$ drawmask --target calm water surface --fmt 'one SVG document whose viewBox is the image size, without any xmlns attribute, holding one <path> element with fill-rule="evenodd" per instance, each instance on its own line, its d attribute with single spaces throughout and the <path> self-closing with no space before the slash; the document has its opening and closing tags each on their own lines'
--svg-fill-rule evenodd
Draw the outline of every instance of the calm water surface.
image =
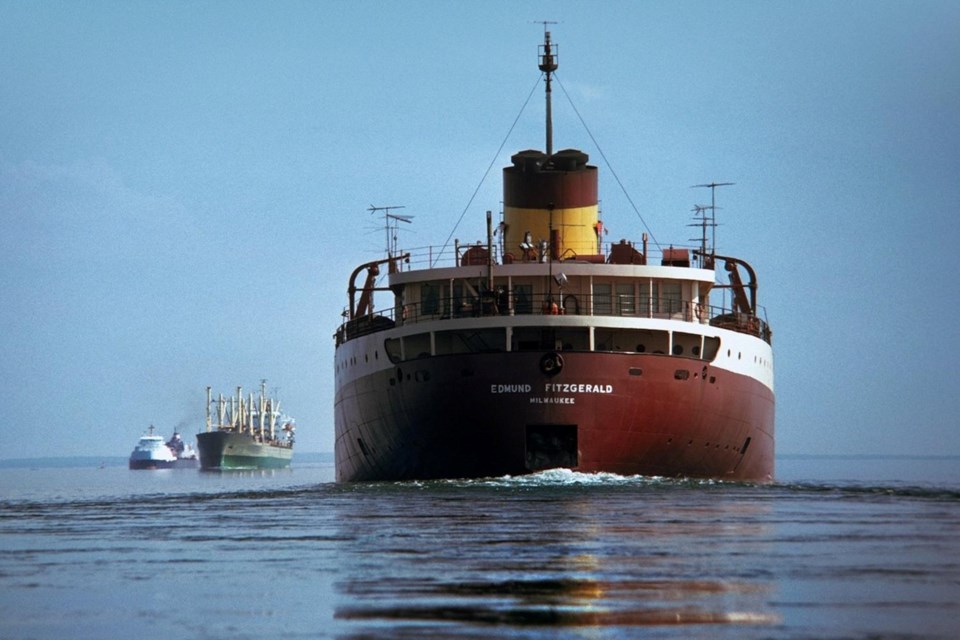
<svg viewBox="0 0 960 640">
<path fill-rule="evenodd" d="M 960 458 L 788 458 L 778 462 L 778 483 L 769 486 L 584 475 L 559 470 L 522 478 L 412 483 L 335 485 L 332 465 L 303 464 L 285 472 L 210 474 L 193 471 L 130 471 L 125 468 L 0 468 L 0 638 L 551 638 L 954 638 L 960 616 Z"/>
</svg>

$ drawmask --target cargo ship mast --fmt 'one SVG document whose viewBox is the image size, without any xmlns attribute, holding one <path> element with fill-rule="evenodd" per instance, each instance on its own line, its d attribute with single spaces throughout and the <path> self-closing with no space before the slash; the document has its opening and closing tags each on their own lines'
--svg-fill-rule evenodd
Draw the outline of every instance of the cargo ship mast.
<svg viewBox="0 0 960 640">
<path fill-rule="evenodd" d="M 544 44 L 540 46 L 539 69 L 545 74 L 546 112 L 546 154 L 549 158 L 553 153 L 552 124 L 552 99 L 551 74 L 557 70 L 558 66 L 557 56 L 554 53 L 554 47 L 551 43 L 551 34 L 546 28 L 548 24 L 555 24 L 555 22 L 547 21 L 543 21 L 545 39 Z"/>
</svg>

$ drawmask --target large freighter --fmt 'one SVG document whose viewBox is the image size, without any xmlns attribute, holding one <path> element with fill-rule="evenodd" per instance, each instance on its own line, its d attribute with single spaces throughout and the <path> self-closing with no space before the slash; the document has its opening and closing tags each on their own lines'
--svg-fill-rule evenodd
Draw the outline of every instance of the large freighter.
<svg viewBox="0 0 960 640">
<path fill-rule="evenodd" d="M 251 393 L 245 400 L 241 387 L 237 387 L 236 396 L 227 398 L 221 395 L 214 401 L 212 397 L 211 387 L 207 387 L 207 402 L 206 431 L 197 434 L 197 445 L 200 456 L 200 468 L 206 470 L 283 468 L 289 466 L 293 455 L 295 425 L 293 420 L 280 412 L 280 402 L 266 396 L 265 381 L 261 383 L 260 397 L 256 399 Z M 215 405 L 216 425 L 212 410 Z"/>
<path fill-rule="evenodd" d="M 495 236 L 489 211 L 485 244 L 454 247 L 454 265 L 410 269 L 411 255 L 389 245 L 386 259 L 360 265 L 350 277 L 346 320 L 336 332 L 335 377 L 336 478 L 345 481 L 477 477 L 523 474 L 556 467 L 592 472 L 768 481 L 774 476 L 774 392 L 771 332 L 757 303 L 757 284 L 753 269 L 740 259 L 716 255 L 712 236 L 717 182 L 709 184 L 712 205 L 697 208 L 703 237 L 698 248 L 650 247 L 646 233 L 637 245 L 625 240 L 605 245 L 598 205 L 598 171 L 578 149 L 552 150 L 551 77 L 558 63 L 548 31 L 538 59 L 546 84 L 546 151 L 521 150 L 503 170 L 503 215 Z M 391 292 L 392 308 L 374 312 L 375 291 Z M 385 286 L 377 281 L 382 267 L 387 270 Z M 355 283 L 365 270 L 365 283 Z"/>
</svg>

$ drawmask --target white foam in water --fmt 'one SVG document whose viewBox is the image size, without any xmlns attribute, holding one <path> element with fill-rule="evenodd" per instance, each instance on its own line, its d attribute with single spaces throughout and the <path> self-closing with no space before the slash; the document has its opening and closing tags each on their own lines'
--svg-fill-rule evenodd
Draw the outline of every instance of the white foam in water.
<svg viewBox="0 0 960 640">
<path fill-rule="evenodd" d="M 664 478 L 657 476 L 641 476 L 637 475 L 625 476 L 613 473 L 602 472 L 598 473 L 587 473 L 574 471 L 566 468 L 555 468 L 541 471 L 532 474 L 519 476 L 506 476 L 485 480 L 484 482 L 490 484 L 514 486 L 580 486 L 591 485 L 602 486 L 636 484 L 656 484 L 664 482 Z"/>
</svg>

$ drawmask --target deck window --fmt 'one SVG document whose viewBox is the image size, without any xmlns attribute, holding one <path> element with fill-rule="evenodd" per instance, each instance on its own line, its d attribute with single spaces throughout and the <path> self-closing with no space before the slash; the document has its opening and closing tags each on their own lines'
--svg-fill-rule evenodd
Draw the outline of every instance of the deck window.
<svg viewBox="0 0 960 640">
<path fill-rule="evenodd" d="M 612 315 L 611 285 L 607 283 L 594 283 L 593 288 L 593 315 Z"/>
<path fill-rule="evenodd" d="M 445 317 L 459 317 L 463 315 L 468 315 L 466 312 L 466 303 L 463 292 L 464 287 L 462 281 L 455 281 L 445 288 L 443 311 Z"/>
<path fill-rule="evenodd" d="M 616 286 L 616 302 L 619 315 L 626 316 L 631 316 L 636 314 L 636 303 L 634 287 L 633 283 L 618 283 Z"/>
<path fill-rule="evenodd" d="M 532 284 L 515 284 L 513 288 L 514 306 L 514 312 L 518 315 L 529 315 L 533 312 L 532 288 Z"/>
<path fill-rule="evenodd" d="M 655 281 L 642 281 L 640 285 L 639 302 L 639 312 L 641 316 L 650 317 L 654 309 L 653 301 L 657 300 L 659 293 L 659 283 Z"/>
<path fill-rule="evenodd" d="M 660 313 L 670 315 L 682 312 L 682 305 L 681 284 L 678 282 L 662 282 L 660 289 Z"/>
<path fill-rule="evenodd" d="M 424 315 L 434 315 L 439 313 L 440 309 L 440 302 L 442 295 L 442 283 L 430 282 L 426 282 L 421 285 L 421 313 Z"/>
</svg>

